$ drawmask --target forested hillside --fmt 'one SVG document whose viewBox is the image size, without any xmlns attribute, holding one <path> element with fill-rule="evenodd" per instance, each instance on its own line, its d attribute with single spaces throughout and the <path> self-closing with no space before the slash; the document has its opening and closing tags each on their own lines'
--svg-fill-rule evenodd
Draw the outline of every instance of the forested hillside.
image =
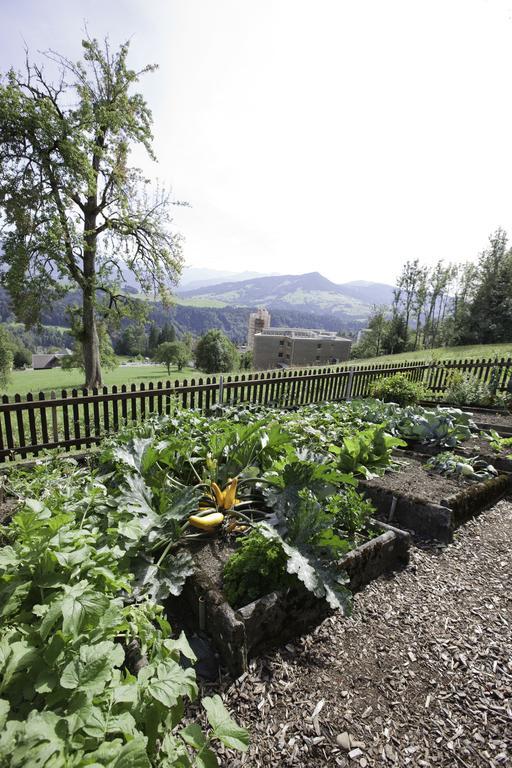
<svg viewBox="0 0 512 768">
<path fill-rule="evenodd" d="M 172 323 L 180 336 L 186 333 L 201 335 L 211 328 L 219 328 L 235 343 L 243 343 L 247 336 L 248 318 L 252 309 L 248 307 L 225 307 L 219 308 L 184 306 L 177 303 L 166 309 L 161 302 L 147 302 L 147 325 L 152 322 L 161 328 L 166 323 Z M 364 321 L 347 318 L 342 320 L 338 317 L 327 314 L 315 314 L 300 310 L 272 310 L 272 324 L 299 327 L 315 327 L 333 331 L 354 332 L 364 325 Z M 68 308 L 79 301 L 78 293 L 72 293 L 44 309 L 42 317 L 43 323 L 47 326 L 70 327 Z M 0 289 L 0 322 L 14 322 L 14 316 L 8 296 L 4 289 Z M 126 317 L 122 322 L 122 328 L 133 321 Z"/>
</svg>

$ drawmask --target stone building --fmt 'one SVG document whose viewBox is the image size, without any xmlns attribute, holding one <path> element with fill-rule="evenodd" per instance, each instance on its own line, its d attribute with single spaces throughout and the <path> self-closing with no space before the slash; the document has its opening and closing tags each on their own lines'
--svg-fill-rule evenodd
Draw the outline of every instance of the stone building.
<svg viewBox="0 0 512 768">
<path fill-rule="evenodd" d="M 310 329 L 286 328 L 268 328 L 254 335 L 253 364 L 256 369 L 267 369 L 279 367 L 302 366 L 314 365 L 319 366 L 342 362 L 349 359 L 352 340 L 340 337 L 334 332 Z"/>
</svg>

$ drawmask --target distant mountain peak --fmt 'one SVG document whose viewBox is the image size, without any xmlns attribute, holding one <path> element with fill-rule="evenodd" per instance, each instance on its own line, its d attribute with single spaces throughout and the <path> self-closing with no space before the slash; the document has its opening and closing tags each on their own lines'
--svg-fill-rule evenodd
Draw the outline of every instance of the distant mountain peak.
<svg viewBox="0 0 512 768">
<path fill-rule="evenodd" d="M 391 304 L 393 290 L 392 286 L 364 281 L 356 281 L 342 285 L 334 283 L 317 271 L 296 275 L 291 274 L 260 277 L 237 281 L 228 281 L 190 290 L 180 291 L 179 295 L 182 300 L 201 300 L 201 306 L 208 306 L 208 301 L 224 302 L 226 306 L 255 308 L 263 305 L 270 310 L 297 310 L 313 314 L 331 314 L 340 318 L 362 321 L 366 320 L 373 304 Z"/>
</svg>

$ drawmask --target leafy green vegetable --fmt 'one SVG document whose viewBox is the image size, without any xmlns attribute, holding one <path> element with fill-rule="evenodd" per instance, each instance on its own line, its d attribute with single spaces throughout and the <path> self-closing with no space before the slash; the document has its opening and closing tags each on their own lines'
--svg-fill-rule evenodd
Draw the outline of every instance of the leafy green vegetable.
<svg viewBox="0 0 512 768">
<path fill-rule="evenodd" d="M 136 522 L 140 542 L 149 542 L 153 531 L 168 533 L 168 526 L 196 498 L 190 491 L 174 493 L 158 514 L 152 507 L 153 497 L 141 483 L 137 468 L 145 459 L 118 475 L 84 472 L 60 473 L 57 467 L 47 464 L 47 474 L 36 471 L 32 482 L 21 472 L 17 488 L 32 492 L 40 498 L 23 500 L 10 526 L 1 530 L 5 544 L 0 550 L 0 599 L 3 611 L 0 620 L 0 764 L 17 768 L 100 766 L 160 766 L 164 768 L 215 764 L 214 744 L 220 740 L 234 748 L 246 748 L 247 734 L 228 719 L 201 733 L 202 757 L 178 727 L 183 716 L 185 701 L 198 697 L 194 670 L 181 667 L 180 656 L 194 657 L 184 637 L 173 639 L 161 608 L 145 596 L 137 604 L 125 605 L 121 595 L 129 596 L 134 584 L 131 570 L 138 556 L 130 551 L 133 540 L 120 535 L 120 529 Z M 172 552 L 163 565 L 163 579 L 169 581 L 169 590 L 176 590 L 188 567 L 186 553 Z M 136 677 L 128 670 L 126 650 L 134 641 L 149 661 Z M 127 487 L 134 491 L 130 502 Z"/>
<path fill-rule="evenodd" d="M 228 601 L 233 607 L 238 608 L 274 591 L 282 589 L 293 583 L 287 572 L 287 556 L 280 541 L 267 538 L 257 527 L 242 540 L 240 547 L 228 560 L 223 570 L 223 591 Z"/>
<path fill-rule="evenodd" d="M 504 453 L 508 448 L 512 448 L 512 437 L 503 437 L 495 430 L 490 429 L 489 433 L 481 433 L 484 439 L 488 440 L 492 449 L 496 453 Z M 505 458 L 512 458 L 512 454 L 508 454 Z"/>
<path fill-rule="evenodd" d="M 342 471 L 362 475 L 370 479 L 375 473 L 382 474 L 386 468 L 390 466 L 392 450 L 396 447 L 402 447 L 406 445 L 404 441 L 387 433 L 382 425 L 374 425 L 351 435 L 344 436 L 340 445 L 332 445 L 328 448 L 337 458 L 339 467 Z"/>
<path fill-rule="evenodd" d="M 426 468 L 447 476 L 457 476 L 466 480 L 479 481 L 494 477 L 498 474 L 495 468 L 477 457 L 469 458 L 465 458 L 457 455 L 452 452 L 443 452 L 431 458 L 426 464 Z"/>
</svg>

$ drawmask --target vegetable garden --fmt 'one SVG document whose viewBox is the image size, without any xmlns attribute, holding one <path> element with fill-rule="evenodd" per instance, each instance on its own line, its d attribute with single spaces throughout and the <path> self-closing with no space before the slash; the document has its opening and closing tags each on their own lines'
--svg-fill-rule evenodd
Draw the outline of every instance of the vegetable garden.
<svg viewBox="0 0 512 768">
<path fill-rule="evenodd" d="M 101 451 L 83 464 L 70 457 L 41 460 L 29 468 L 13 467 L 5 479 L 0 567 L 0 764 L 14 766 L 163 766 L 217 766 L 217 751 L 248 749 L 249 733 L 231 719 L 219 695 L 200 700 L 192 638 L 209 636 L 221 662 L 235 675 L 244 671 L 248 657 L 319 621 L 330 611 L 350 612 L 351 594 L 374 578 L 407 562 L 411 535 L 449 539 L 455 526 L 509 490 L 512 462 L 508 428 L 479 429 L 471 415 L 455 408 L 426 408 L 367 399 L 278 409 L 263 406 L 213 407 L 209 413 L 177 408 L 169 414 L 125 429 L 103 443 Z"/>
</svg>

